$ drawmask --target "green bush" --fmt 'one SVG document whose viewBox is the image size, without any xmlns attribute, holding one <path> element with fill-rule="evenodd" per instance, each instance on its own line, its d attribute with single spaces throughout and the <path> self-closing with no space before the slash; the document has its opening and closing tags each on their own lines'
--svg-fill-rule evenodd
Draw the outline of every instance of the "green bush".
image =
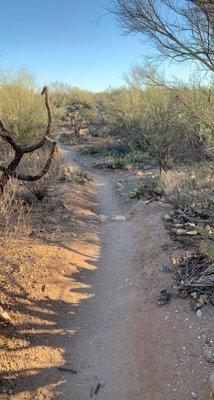
<svg viewBox="0 0 214 400">
<path fill-rule="evenodd" d="M 214 99 L 214 91 L 212 86 L 200 86 L 190 84 L 188 87 L 175 87 L 171 90 L 161 86 L 135 87 L 131 86 L 117 89 L 110 90 L 100 94 L 95 99 L 96 108 L 94 108 L 92 121 L 93 125 L 98 127 L 101 136 L 111 135 L 117 138 L 125 138 L 133 149 L 140 153 L 148 155 L 153 164 L 158 165 L 160 169 L 166 170 L 178 165 L 211 159 L 214 147 L 213 134 L 214 119 L 213 115 Z"/>
<path fill-rule="evenodd" d="M 0 75 L 0 113 L 7 128 L 16 140 L 23 144 L 29 144 L 38 140 L 43 135 L 47 119 L 47 113 L 44 104 L 44 100 L 40 94 L 36 89 L 36 84 L 34 81 L 32 76 L 27 74 L 23 75 L 18 71 L 12 78 L 8 77 L 4 74 Z"/>
<path fill-rule="evenodd" d="M 97 148 L 93 146 L 86 146 L 82 148 L 81 149 L 81 153 L 84 155 L 89 155 L 91 156 L 97 154 L 99 152 Z"/>
</svg>

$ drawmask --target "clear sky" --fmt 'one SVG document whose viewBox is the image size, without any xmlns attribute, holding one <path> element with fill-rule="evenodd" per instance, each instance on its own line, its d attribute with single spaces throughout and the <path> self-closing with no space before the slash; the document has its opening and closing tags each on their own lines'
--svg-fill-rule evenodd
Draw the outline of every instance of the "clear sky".
<svg viewBox="0 0 214 400">
<path fill-rule="evenodd" d="M 56 81 L 66 82 L 74 86 L 97 91 L 102 90 L 110 86 L 121 86 L 123 82 L 123 75 L 134 62 L 140 63 L 144 55 L 151 54 L 152 48 L 147 44 L 143 44 L 138 36 L 123 36 L 119 27 L 115 22 L 112 15 L 106 15 L 97 23 L 100 17 L 106 12 L 105 8 L 109 5 L 109 0 L 6 0 L 1 2 L 0 45 L 0 67 L 26 67 L 35 72 L 41 84 Z M 172 73 L 179 74 L 178 69 L 174 69 Z"/>
</svg>

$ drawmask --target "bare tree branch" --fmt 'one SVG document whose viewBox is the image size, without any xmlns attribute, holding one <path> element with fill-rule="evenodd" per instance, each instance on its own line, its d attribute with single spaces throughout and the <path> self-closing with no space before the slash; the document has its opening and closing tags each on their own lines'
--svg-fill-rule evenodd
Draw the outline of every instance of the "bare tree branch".
<svg viewBox="0 0 214 400">
<path fill-rule="evenodd" d="M 21 180 L 26 181 L 36 181 L 42 178 L 49 171 L 55 152 L 57 146 L 57 142 L 52 140 L 49 136 L 51 132 L 52 122 L 52 114 L 50 105 L 49 100 L 48 89 L 45 85 L 41 94 L 45 96 L 45 103 L 47 111 L 48 118 L 47 125 L 45 132 L 41 140 L 37 143 L 30 146 L 23 147 L 14 140 L 11 134 L 7 130 L 2 119 L 0 117 L 0 137 L 10 145 L 13 149 L 15 153 L 13 160 L 9 164 L 8 166 L 0 166 L 0 169 L 3 173 L 0 182 L 0 187 L 2 191 L 3 191 L 6 184 L 11 177 Z M 32 153 L 36 150 L 44 146 L 45 142 L 51 143 L 51 148 L 49 156 L 47 161 L 44 167 L 40 173 L 34 176 L 25 175 L 19 174 L 16 170 L 25 154 Z"/>
<path fill-rule="evenodd" d="M 199 62 L 208 70 L 214 72 L 214 49 L 213 30 L 214 26 L 213 21 L 214 9 L 214 4 L 211 4 L 211 0 L 204 1 L 196 0 L 186 0 L 186 3 L 173 0 L 114 0 L 115 7 L 112 10 L 125 33 L 139 33 L 150 39 L 160 54 L 165 57 L 173 60 L 180 61 L 193 60 Z"/>
<path fill-rule="evenodd" d="M 57 144 L 57 142 L 52 142 L 52 144 L 48 159 L 45 165 L 41 171 L 41 172 L 36 175 L 32 176 L 30 175 L 26 175 L 20 174 L 16 172 L 14 173 L 13 177 L 22 181 L 27 181 L 34 182 L 40 179 L 48 173 L 53 159 L 54 157 Z"/>
</svg>

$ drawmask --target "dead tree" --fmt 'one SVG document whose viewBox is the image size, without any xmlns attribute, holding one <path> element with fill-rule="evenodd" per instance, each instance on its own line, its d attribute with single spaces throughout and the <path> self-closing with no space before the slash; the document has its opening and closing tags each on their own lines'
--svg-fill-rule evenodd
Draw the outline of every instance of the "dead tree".
<svg viewBox="0 0 214 400">
<path fill-rule="evenodd" d="M 14 157 L 12 161 L 6 166 L 0 164 L 0 171 L 2 171 L 2 175 L 0 179 L 0 188 L 2 192 L 10 179 L 13 178 L 23 181 L 35 182 L 43 177 L 49 171 L 57 146 L 57 142 L 51 139 L 50 137 L 52 122 L 52 116 L 48 93 L 48 89 L 45 85 L 41 94 L 45 96 L 45 103 L 47 111 L 48 119 L 47 126 L 43 136 L 41 140 L 37 143 L 26 147 L 22 146 L 14 140 L 10 132 L 6 128 L 2 119 L 0 117 L 0 137 L 11 146 L 14 152 Z M 19 165 L 24 155 L 31 153 L 38 149 L 43 147 L 46 143 L 50 145 L 50 151 L 48 159 L 42 170 L 36 175 L 25 175 L 17 172 L 17 168 Z"/>
</svg>

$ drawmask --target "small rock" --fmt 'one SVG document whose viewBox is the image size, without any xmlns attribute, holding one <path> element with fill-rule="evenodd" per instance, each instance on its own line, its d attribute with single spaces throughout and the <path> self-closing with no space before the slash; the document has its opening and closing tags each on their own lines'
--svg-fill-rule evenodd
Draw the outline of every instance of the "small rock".
<svg viewBox="0 0 214 400">
<path fill-rule="evenodd" d="M 213 343 L 212 342 L 208 336 L 207 333 L 204 332 L 202 335 L 202 338 L 205 344 L 209 346 Z"/>
<path fill-rule="evenodd" d="M 207 350 L 207 349 L 203 351 L 203 356 L 206 360 L 206 361 L 210 363 L 214 363 L 214 351 L 211 349 Z"/>
<path fill-rule="evenodd" d="M 126 221 L 126 217 L 121 215 L 118 215 L 110 218 L 112 219 L 110 220 L 119 222 Z"/>
<path fill-rule="evenodd" d="M 192 298 L 191 303 L 193 310 L 197 310 L 201 308 L 206 304 L 208 303 L 208 299 L 207 295 L 203 294 L 205 295 L 200 295 L 197 299 L 193 299 Z"/>
<path fill-rule="evenodd" d="M 202 307 L 202 305 L 198 303 L 198 299 L 196 298 L 197 299 L 193 299 L 195 298 L 191 299 L 191 306 L 193 311 L 196 311 Z"/>
<path fill-rule="evenodd" d="M 199 233 L 195 230 L 191 231 L 187 231 L 186 234 L 190 236 L 195 236 Z"/>
<path fill-rule="evenodd" d="M 99 215 L 98 218 L 99 221 L 102 222 L 107 222 L 108 218 L 106 215 Z"/>
<path fill-rule="evenodd" d="M 146 205 L 150 204 L 153 200 L 150 199 L 142 201 L 142 203 Z"/>
<path fill-rule="evenodd" d="M 160 294 L 158 295 L 156 299 L 156 303 L 160 306 L 167 304 L 170 301 L 171 297 L 171 293 L 170 293 L 166 290 L 161 290 Z"/>
<path fill-rule="evenodd" d="M 176 229 L 175 231 L 177 235 L 184 235 L 188 232 L 184 229 Z"/>
<path fill-rule="evenodd" d="M 192 398 L 197 399 L 198 397 L 198 396 L 193 390 L 191 393 Z"/>
<path fill-rule="evenodd" d="M 201 309 L 198 309 L 197 311 L 197 315 L 198 317 L 202 317 L 203 315 Z"/>
<path fill-rule="evenodd" d="M 182 299 L 187 299 L 189 297 L 189 293 L 188 292 L 186 289 L 182 289 L 184 290 L 180 290 L 179 293 L 179 297 Z"/>
<path fill-rule="evenodd" d="M 185 225 L 189 226 L 194 227 L 196 226 L 195 223 L 191 222 L 189 222 Z"/>
<path fill-rule="evenodd" d="M 10 323 L 11 321 L 11 319 L 9 315 L 6 311 L 5 312 L 1 306 L 0 307 L 0 321 L 4 323 Z"/>
</svg>

